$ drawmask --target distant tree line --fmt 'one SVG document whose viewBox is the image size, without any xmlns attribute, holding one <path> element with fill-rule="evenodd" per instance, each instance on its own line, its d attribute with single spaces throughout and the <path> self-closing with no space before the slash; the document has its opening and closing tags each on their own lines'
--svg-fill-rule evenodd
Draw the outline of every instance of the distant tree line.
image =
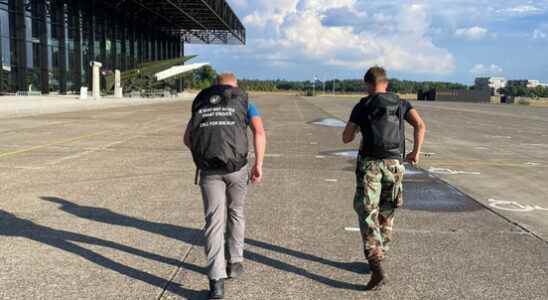
<svg viewBox="0 0 548 300">
<path fill-rule="evenodd" d="M 265 80 L 239 79 L 239 86 L 248 91 L 262 91 L 267 92 L 284 91 L 307 92 L 314 90 L 317 92 L 356 93 L 366 93 L 366 87 L 362 79 L 350 80 L 340 80 L 336 79 L 323 82 L 319 81 L 315 82 L 311 81 L 295 81 L 276 79 L 278 80 Z M 468 89 L 468 86 L 462 84 L 445 82 L 436 82 L 428 81 L 424 82 L 404 80 L 392 79 L 389 85 L 389 90 L 393 92 L 402 93 L 416 93 L 420 91 L 427 91 L 433 89 Z M 207 87 L 214 83 L 218 73 L 210 66 L 206 66 L 183 76 L 185 89 L 202 89 Z"/>
<path fill-rule="evenodd" d="M 245 79 L 239 81 L 240 86 L 249 91 L 308 91 L 314 89 L 318 92 L 355 93 L 366 93 L 366 87 L 362 80 L 331 80 L 323 82 L 317 81 L 315 84 L 311 81 L 298 81 L 276 80 L 253 80 Z M 393 79 L 389 84 L 389 90 L 398 93 L 416 93 L 420 91 L 427 91 L 433 89 L 468 89 L 468 86 L 462 84 L 445 82 L 423 82 Z"/>
<path fill-rule="evenodd" d="M 498 93 L 508 96 L 515 97 L 544 98 L 548 98 L 548 87 L 538 86 L 534 88 L 529 88 L 523 84 L 517 81 L 509 81 L 505 88 L 499 89 Z"/>
</svg>

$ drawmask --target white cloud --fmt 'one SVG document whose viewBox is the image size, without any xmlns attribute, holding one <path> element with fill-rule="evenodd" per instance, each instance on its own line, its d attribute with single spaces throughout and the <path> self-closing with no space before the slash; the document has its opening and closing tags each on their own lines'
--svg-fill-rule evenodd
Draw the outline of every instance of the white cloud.
<svg viewBox="0 0 548 300">
<path fill-rule="evenodd" d="M 544 23 L 546 24 L 542 24 L 537 28 L 533 31 L 532 38 L 535 40 L 548 40 L 548 23 Z"/>
<path fill-rule="evenodd" d="M 473 26 L 475 27 L 464 28 L 460 28 L 455 31 L 455 36 L 469 40 L 480 40 L 487 36 L 488 32 L 489 31 L 485 28 L 477 26 Z"/>
<path fill-rule="evenodd" d="M 481 64 L 477 64 L 473 66 L 473 68 L 469 72 L 477 76 L 486 76 L 501 75 L 503 72 L 503 68 L 499 66 L 494 64 L 488 65 Z"/>
<path fill-rule="evenodd" d="M 369 0 L 228 0 L 247 27 L 247 45 L 242 47 L 230 47 L 189 45 L 187 49 L 214 63 L 218 67 L 241 72 L 244 76 L 262 78 L 304 78 L 313 72 L 326 72 L 341 77 L 355 76 L 371 64 L 382 64 L 403 76 L 421 73 L 420 77 L 445 79 L 468 75 L 471 67 L 465 64 L 459 66 L 458 72 L 453 72 L 456 68 L 455 57 L 468 57 L 460 48 L 447 38 L 456 38 L 458 29 L 461 34 L 460 40 L 479 39 L 476 43 L 483 45 L 495 37 L 502 42 L 510 43 L 517 37 L 524 39 L 522 47 L 532 46 L 525 43 L 548 42 L 548 28 L 541 27 L 541 14 L 548 14 L 548 0 L 395 0 L 391 1 Z M 528 58 L 518 58 L 520 51 L 510 51 L 506 68 L 511 69 L 516 64 L 529 63 Z M 477 57 L 490 57 L 493 47 L 479 47 Z M 497 68 L 488 64 L 475 68 L 475 72 L 498 72 Z M 510 48 L 519 46 L 511 44 Z"/>
<path fill-rule="evenodd" d="M 522 4 L 514 6 L 507 8 L 499 9 L 498 12 L 499 14 L 513 16 L 524 16 L 531 15 L 540 14 L 544 12 L 544 9 L 541 8 L 531 4 Z"/>
<path fill-rule="evenodd" d="M 543 31 L 540 29 L 535 29 L 533 33 L 533 39 L 546 39 L 548 38 L 548 34 Z"/>
<path fill-rule="evenodd" d="M 255 31 L 257 38 L 250 39 L 248 45 L 252 54 L 258 59 L 278 65 L 285 63 L 300 63 L 304 62 L 334 66 L 352 70 L 363 69 L 375 64 L 383 65 L 391 70 L 418 73 L 427 73 L 444 74 L 452 72 L 455 68 L 455 58 L 446 50 L 435 45 L 429 35 L 431 23 L 426 6 L 418 4 L 403 4 L 397 8 L 396 13 L 375 12 L 370 19 L 363 17 L 370 14 L 355 0 L 287 0 L 275 1 L 257 0 L 255 9 L 243 18 L 248 30 Z M 328 17 L 346 12 L 347 20 L 339 20 Z"/>
</svg>

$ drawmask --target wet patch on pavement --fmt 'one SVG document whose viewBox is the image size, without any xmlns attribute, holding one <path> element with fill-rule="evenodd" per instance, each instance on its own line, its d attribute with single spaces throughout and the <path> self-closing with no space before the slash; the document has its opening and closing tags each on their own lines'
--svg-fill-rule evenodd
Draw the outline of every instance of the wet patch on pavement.
<svg viewBox="0 0 548 300">
<path fill-rule="evenodd" d="M 404 209 L 434 212 L 452 212 L 456 213 L 474 211 L 484 208 L 474 200 L 469 197 L 452 186 L 432 176 L 425 172 L 412 168 L 406 172 L 417 172 L 412 180 L 404 180 Z"/>
</svg>

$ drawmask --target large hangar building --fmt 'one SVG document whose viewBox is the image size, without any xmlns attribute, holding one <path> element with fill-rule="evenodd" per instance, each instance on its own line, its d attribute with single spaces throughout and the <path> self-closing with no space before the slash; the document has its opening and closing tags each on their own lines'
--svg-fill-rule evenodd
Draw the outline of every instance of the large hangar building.
<svg viewBox="0 0 548 300">
<path fill-rule="evenodd" d="M 184 56 L 184 43 L 246 44 L 245 28 L 225 0 L 0 0 L 0 46 L 1 50 L 0 94 L 5 94 L 30 91 L 43 94 L 56 93 L 64 94 L 79 91 L 82 86 L 91 86 L 91 61 L 97 61 L 103 63 L 103 70 L 130 70 L 146 63 L 172 59 Z"/>
</svg>

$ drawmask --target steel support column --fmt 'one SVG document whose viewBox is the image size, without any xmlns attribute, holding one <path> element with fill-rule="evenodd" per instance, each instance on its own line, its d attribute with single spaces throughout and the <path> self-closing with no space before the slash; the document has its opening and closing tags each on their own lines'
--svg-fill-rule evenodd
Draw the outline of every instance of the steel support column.
<svg viewBox="0 0 548 300">
<path fill-rule="evenodd" d="M 95 60 L 95 54 L 96 56 L 95 49 L 96 31 L 95 20 L 95 0 L 90 0 L 84 3 L 87 3 L 81 7 L 86 10 L 86 14 L 88 17 L 85 21 L 85 26 L 87 26 L 88 34 L 87 38 L 88 46 L 88 59 L 85 63 L 84 67 L 86 75 L 87 82 L 88 88 L 92 89 L 91 88 L 92 82 L 92 71 L 91 62 Z"/>
<path fill-rule="evenodd" d="M 117 22 L 115 20 L 117 19 L 113 16 L 111 16 L 110 19 L 111 21 L 107 24 L 110 29 L 111 51 L 110 51 L 112 66 L 111 64 L 111 68 L 113 71 L 120 68 L 120 63 L 118 54 L 119 48 L 118 50 L 119 32 L 119 26 Z"/>
<path fill-rule="evenodd" d="M 184 42 L 180 39 L 177 44 L 176 49 L 177 47 L 177 55 L 180 56 L 184 56 Z M 180 93 L 184 91 L 184 80 L 182 78 L 178 79 L 176 84 L 177 86 L 177 92 Z"/>
<path fill-rule="evenodd" d="M 137 60 L 136 65 L 142 65 L 142 64 L 144 60 L 144 47 L 145 45 L 142 32 L 139 27 L 138 29 L 140 29 L 136 31 L 137 41 Z"/>
<path fill-rule="evenodd" d="M 45 0 L 36 0 L 36 16 L 38 19 L 37 26 L 38 24 L 39 46 L 39 57 L 38 59 L 40 63 L 40 87 L 42 94 L 49 94 L 49 77 L 48 54 L 48 34 L 46 19 L 46 5 Z"/>
<path fill-rule="evenodd" d="M 99 18 L 100 22 L 99 20 L 98 22 L 96 17 L 96 26 L 102 28 L 101 32 L 100 41 L 100 61 L 103 65 L 103 67 L 108 67 L 107 62 L 107 42 L 106 44 L 107 38 L 107 32 L 108 28 L 106 24 L 107 24 L 105 18 Z"/>
<path fill-rule="evenodd" d="M 134 25 L 134 21 L 130 20 L 127 25 L 128 25 L 128 31 L 130 48 L 129 51 L 130 54 L 129 65 L 128 69 L 132 69 L 135 68 L 136 64 L 135 55 L 136 51 L 135 46 L 136 37 L 135 35 L 136 31 Z"/>
<path fill-rule="evenodd" d="M 79 91 L 82 84 L 82 37 L 80 7 L 80 1 L 73 1 L 71 7 L 69 17 L 73 21 L 69 24 L 71 25 L 69 30 L 73 30 L 74 45 L 73 62 L 74 64 L 71 71 L 73 79 L 73 91 Z"/>
<path fill-rule="evenodd" d="M 10 22 L 10 29 L 12 44 L 11 42 L 12 62 L 12 69 L 14 73 L 15 82 L 14 86 L 17 91 L 26 91 L 27 89 L 26 75 L 27 61 L 26 45 L 25 41 L 26 33 L 25 10 L 25 0 L 13 0 L 9 2 L 10 14 L 9 13 Z"/>
<path fill-rule="evenodd" d="M 67 55 L 66 40 L 65 32 L 66 26 L 64 10 L 64 4 L 62 0 L 56 0 L 54 7 L 54 11 L 56 18 L 57 23 L 55 25 L 58 33 L 59 43 L 58 57 L 59 61 L 59 94 L 66 94 L 67 90 L 67 68 L 66 59 Z"/>
<path fill-rule="evenodd" d="M 155 35 L 152 35 L 151 42 L 151 51 L 150 60 L 152 61 L 156 61 L 157 59 L 157 40 Z"/>
<path fill-rule="evenodd" d="M 119 34 L 121 42 L 120 57 L 121 58 L 120 65 L 120 69 L 124 71 L 127 70 L 127 64 L 128 60 L 127 55 L 128 51 L 127 46 L 127 34 L 128 28 L 125 16 L 122 20 L 121 25 L 119 30 Z"/>
</svg>

